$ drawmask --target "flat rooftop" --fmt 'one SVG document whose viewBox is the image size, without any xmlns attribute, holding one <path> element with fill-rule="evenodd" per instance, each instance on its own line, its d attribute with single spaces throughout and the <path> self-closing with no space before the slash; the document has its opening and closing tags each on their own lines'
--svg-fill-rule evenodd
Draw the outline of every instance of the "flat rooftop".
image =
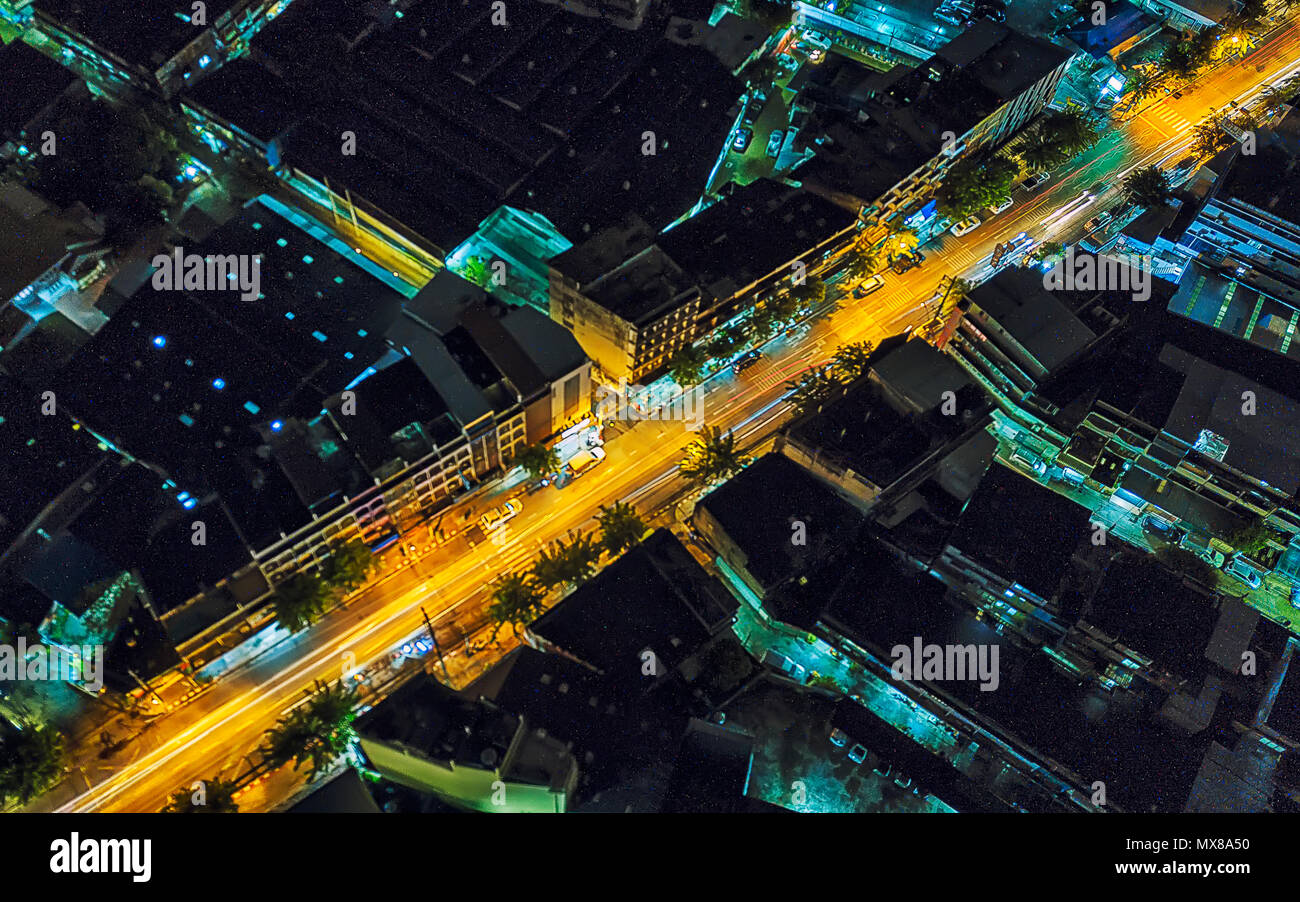
<svg viewBox="0 0 1300 902">
<path fill-rule="evenodd" d="M 675 45 L 647 27 L 633 32 L 538 2 L 512 5 L 509 28 L 493 26 L 491 6 L 428 0 L 365 32 L 323 3 L 297 3 L 252 42 L 258 64 L 226 66 L 188 93 L 186 98 L 265 141 L 279 137 L 287 161 L 361 196 L 446 250 L 456 246 L 503 203 L 543 214 L 574 242 L 634 210 L 659 230 L 686 212 L 698 199 L 726 140 L 742 85 L 704 48 Z M 355 157 L 338 154 L 338 134 L 353 130 L 360 139 Z M 319 72 L 332 71 L 330 95 L 319 92 Z M 647 132 L 653 133 L 654 153 L 643 153 Z"/>
<path fill-rule="evenodd" d="M 205 28 L 189 22 L 190 4 L 161 0 L 136 0 L 123 4 L 106 4 L 97 0 L 36 0 L 36 8 L 67 28 L 84 36 L 97 45 L 132 63 L 153 72 L 204 32 Z M 207 4 L 207 28 L 227 12 L 240 4 L 243 0 L 210 0 Z"/>
<path fill-rule="evenodd" d="M 1054 595 L 1076 546 L 1088 535 L 1089 513 L 1087 509 L 1004 466 L 992 466 L 965 508 L 947 544 L 1005 579 L 1018 583 L 1047 601 Z"/>
</svg>

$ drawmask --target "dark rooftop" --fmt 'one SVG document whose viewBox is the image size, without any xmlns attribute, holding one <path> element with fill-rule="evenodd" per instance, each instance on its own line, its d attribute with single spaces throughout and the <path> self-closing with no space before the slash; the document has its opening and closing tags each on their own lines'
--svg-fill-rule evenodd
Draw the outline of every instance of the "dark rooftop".
<svg viewBox="0 0 1300 902">
<path fill-rule="evenodd" d="M 16 40 L 7 45 L 0 44 L 0 84 L 22 85 L 22 90 L 7 90 L 0 93 L 0 139 L 17 136 L 30 121 L 72 84 L 78 81 L 75 75 L 63 66 L 20 40 Z"/>
<path fill-rule="evenodd" d="M 1089 513 L 1087 509 L 1006 467 L 994 466 L 988 472 L 965 508 L 948 544 L 1008 581 L 1016 582 L 1047 601 L 1053 597 L 1076 546 L 1088 533 Z"/>
<path fill-rule="evenodd" d="M 705 48 L 677 46 L 647 27 L 633 32 L 541 3 L 513 4 L 508 29 L 492 25 L 490 6 L 428 0 L 405 11 L 404 17 L 363 33 L 326 3 L 297 3 L 252 43 L 258 64 L 227 66 L 194 88 L 189 99 L 266 140 L 280 135 L 288 161 L 364 197 L 446 250 L 457 245 L 502 203 L 540 212 L 574 241 L 634 209 L 659 230 L 680 216 L 697 200 L 727 136 L 741 86 Z M 351 130 L 360 138 L 356 157 L 338 154 L 338 134 Z M 328 71 L 334 88 L 327 97 L 316 90 L 322 71 Z M 655 153 L 642 154 L 645 131 L 654 133 Z M 264 93 L 277 97 L 269 109 L 256 100 Z"/>
<path fill-rule="evenodd" d="M 772 453 L 762 457 L 699 501 L 695 517 L 715 520 L 743 558 L 745 567 L 768 590 L 800 573 L 841 542 L 847 541 L 864 520 L 861 514 L 822 483 L 784 455 Z M 796 522 L 804 524 L 807 545 L 796 545 L 792 540 Z"/>
<path fill-rule="evenodd" d="M 530 632 L 604 673 L 613 683 L 627 687 L 650 682 L 643 673 L 642 652 L 651 650 L 666 672 L 676 667 L 733 618 L 738 603 L 728 591 L 702 568 L 669 530 L 661 529 L 623 555 L 528 627 Z"/>
<path fill-rule="evenodd" d="M 852 227 L 857 215 L 814 194 L 762 178 L 736 191 L 659 238 L 658 245 L 698 284 L 715 298 L 726 299 L 819 244 Z"/>
<path fill-rule="evenodd" d="M 91 41 L 126 60 L 153 72 L 201 34 L 205 28 L 189 23 L 189 4 L 178 4 L 169 0 L 134 0 L 126 4 L 110 5 L 94 0 L 37 0 L 37 8 L 71 30 L 83 35 Z M 207 22 L 209 27 L 236 4 L 238 0 L 213 0 L 207 4 Z"/>
</svg>

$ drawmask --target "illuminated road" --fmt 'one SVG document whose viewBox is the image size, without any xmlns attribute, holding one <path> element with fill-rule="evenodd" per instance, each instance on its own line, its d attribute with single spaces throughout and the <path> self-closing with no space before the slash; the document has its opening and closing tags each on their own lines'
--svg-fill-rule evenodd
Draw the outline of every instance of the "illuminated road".
<svg viewBox="0 0 1300 902">
<path fill-rule="evenodd" d="M 620 498 L 633 502 L 644 515 L 658 512 L 686 490 L 675 466 L 692 435 L 680 421 L 635 423 L 607 444 L 608 460 L 561 491 L 550 488 L 524 498 L 525 510 L 501 530 L 500 540 L 469 547 L 462 538 L 418 564 L 365 589 L 345 608 L 277 647 L 160 722 L 116 759 L 73 775 L 31 810 L 154 811 L 178 788 L 197 780 L 243 771 L 241 760 L 315 679 L 335 680 L 348 668 L 384 657 L 419 629 L 421 603 L 435 620 L 443 643 L 482 622 L 488 581 L 499 574 L 526 568 L 539 547 L 574 530 L 588 527 L 599 506 Z M 845 300 L 845 309 L 814 328 L 798 345 L 775 339 L 763 361 L 742 376 L 722 375 L 709 382 L 704 422 L 735 429 L 744 446 L 757 445 L 787 418 L 783 384 L 806 368 L 824 362 L 841 343 L 866 339 L 878 341 L 926 318 L 925 305 L 945 275 L 968 275 L 981 269 L 996 245 L 1023 230 L 1040 239 L 1070 240 L 1078 225 L 1110 199 L 1124 172 L 1139 165 L 1180 160 L 1191 128 L 1212 106 L 1219 107 L 1292 69 L 1300 56 L 1300 32 L 1293 27 L 1267 40 L 1244 64 L 1214 72 L 1196 88 L 1106 132 L 1102 142 L 1031 198 L 1018 190 L 1014 207 L 960 240 L 947 236 L 927 250 L 928 263 L 903 275 L 886 273 L 887 286 L 862 303 Z M 1055 220 L 1048 235 L 1042 223 L 1097 182 L 1111 192 Z"/>
</svg>

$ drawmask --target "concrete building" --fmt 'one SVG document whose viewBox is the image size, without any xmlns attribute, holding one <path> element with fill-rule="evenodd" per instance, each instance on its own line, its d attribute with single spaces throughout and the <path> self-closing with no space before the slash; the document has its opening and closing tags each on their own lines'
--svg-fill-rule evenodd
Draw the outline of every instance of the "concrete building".
<svg viewBox="0 0 1300 902">
<path fill-rule="evenodd" d="M 511 714 L 485 699 L 470 702 L 425 674 L 399 688 L 356 722 L 360 749 L 370 767 L 397 784 L 434 795 L 457 808 L 484 813 L 565 813 L 578 780 L 579 768 L 563 742 L 531 727 L 526 718 Z"/>
<path fill-rule="evenodd" d="M 247 51 L 250 39 L 288 7 L 293 0 L 212 0 L 203 4 L 177 4 L 161 0 L 139 0 L 123 7 L 110 8 L 90 0 L 0 0 L 0 18 L 21 29 L 25 41 L 109 93 L 133 90 L 169 96 L 201 80 L 229 60 Z"/>
<path fill-rule="evenodd" d="M 798 174 L 805 187 L 835 199 L 849 199 L 861 206 L 864 219 L 881 228 L 898 223 L 917 231 L 923 242 L 937 218 L 930 200 L 950 168 L 959 161 L 997 148 L 1050 104 L 1070 62 L 1072 53 L 1046 41 L 1026 36 L 1002 25 L 982 19 L 916 67 L 898 66 L 882 75 L 844 58 L 830 59 L 811 75 L 803 92 L 826 134 L 815 159 L 802 166 Z"/>
</svg>

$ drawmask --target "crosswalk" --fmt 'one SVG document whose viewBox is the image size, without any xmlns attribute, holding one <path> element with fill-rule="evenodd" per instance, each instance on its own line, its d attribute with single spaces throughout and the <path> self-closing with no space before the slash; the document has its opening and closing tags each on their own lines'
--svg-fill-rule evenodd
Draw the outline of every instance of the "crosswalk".
<svg viewBox="0 0 1300 902">
<path fill-rule="evenodd" d="M 1155 104 L 1144 113 L 1143 117 L 1158 131 L 1167 137 L 1185 132 L 1192 124 L 1183 117 L 1178 115 L 1170 110 L 1163 104 Z"/>
</svg>

